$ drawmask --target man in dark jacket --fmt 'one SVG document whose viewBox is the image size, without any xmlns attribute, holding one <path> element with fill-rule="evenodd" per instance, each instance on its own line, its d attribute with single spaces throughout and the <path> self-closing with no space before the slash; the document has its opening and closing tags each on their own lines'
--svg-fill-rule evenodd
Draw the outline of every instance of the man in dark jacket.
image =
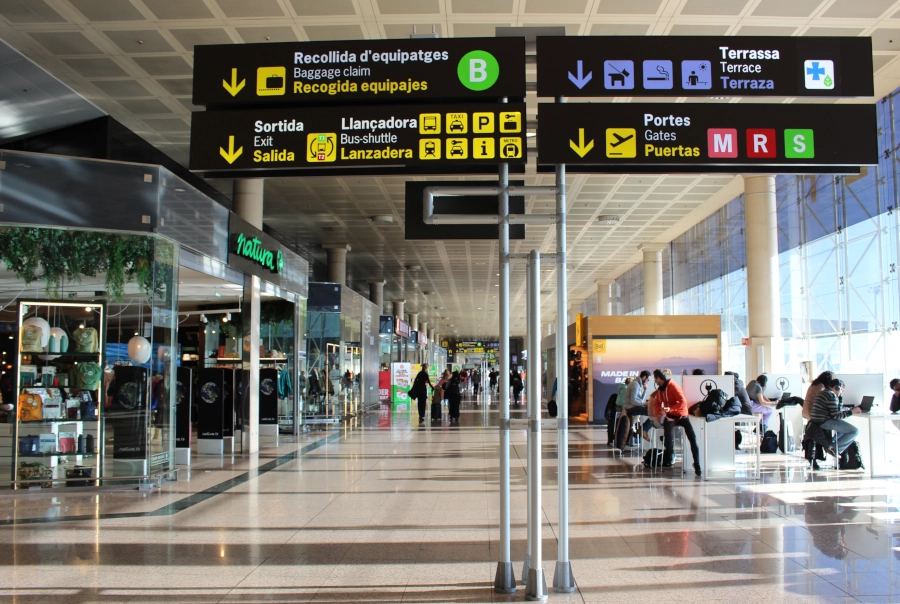
<svg viewBox="0 0 900 604">
<path fill-rule="evenodd" d="M 725 375 L 731 375 L 734 380 L 734 397 L 739 400 L 741 409 L 740 413 L 746 415 L 753 415 L 752 406 L 745 386 L 740 378 L 738 373 L 729 371 L 725 371 Z"/>
<path fill-rule="evenodd" d="M 425 419 L 426 407 L 428 392 L 426 385 L 434 389 L 424 364 L 422 368 L 415 378 L 410 391 L 411 398 L 416 398 L 419 417 L 419 423 L 424 423 Z"/>
</svg>

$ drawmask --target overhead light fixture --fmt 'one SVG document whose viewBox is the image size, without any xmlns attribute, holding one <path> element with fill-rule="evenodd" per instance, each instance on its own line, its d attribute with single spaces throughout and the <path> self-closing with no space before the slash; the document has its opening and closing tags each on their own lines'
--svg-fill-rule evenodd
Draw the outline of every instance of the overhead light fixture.
<svg viewBox="0 0 900 604">
<path fill-rule="evenodd" d="M 422 267 L 420 266 L 422 265 L 410 265 L 406 266 L 406 269 L 410 271 L 420 271 Z"/>
<path fill-rule="evenodd" d="M 432 295 L 435 293 L 432 291 L 423 291 L 423 295 L 427 296 Z"/>
<path fill-rule="evenodd" d="M 370 220 L 375 224 L 385 225 L 394 223 L 394 217 L 391 215 L 375 215 L 370 217 Z"/>
<path fill-rule="evenodd" d="M 205 314 L 200 314 L 200 322 L 204 324 L 208 323 L 208 320 Z"/>
<path fill-rule="evenodd" d="M 620 217 L 617 215 L 600 215 L 597 219 L 600 224 L 607 225 L 615 225 L 620 221 Z"/>
</svg>

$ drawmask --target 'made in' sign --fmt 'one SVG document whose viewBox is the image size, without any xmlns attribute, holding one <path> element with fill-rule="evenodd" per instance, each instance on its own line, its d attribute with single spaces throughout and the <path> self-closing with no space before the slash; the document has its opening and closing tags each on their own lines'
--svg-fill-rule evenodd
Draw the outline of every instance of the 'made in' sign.
<svg viewBox="0 0 900 604">
<path fill-rule="evenodd" d="M 284 265 L 283 254 L 281 250 L 274 252 L 263 247 L 261 241 L 257 238 L 247 238 L 242 232 L 235 236 L 234 253 L 250 260 L 268 269 L 274 273 L 282 274 Z"/>
</svg>

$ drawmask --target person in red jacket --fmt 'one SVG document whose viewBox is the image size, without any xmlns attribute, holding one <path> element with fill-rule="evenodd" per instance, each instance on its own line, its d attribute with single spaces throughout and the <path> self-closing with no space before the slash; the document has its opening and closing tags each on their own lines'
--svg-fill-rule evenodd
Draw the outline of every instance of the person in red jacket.
<svg viewBox="0 0 900 604">
<path fill-rule="evenodd" d="M 658 402 L 664 414 L 662 418 L 664 433 L 664 466 L 672 466 L 674 459 L 673 428 L 677 425 L 682 427 L 690 445 L 694 462 L 693 466 L 696 476 L 701 476 L 701 467 L 699 463 L 699 451 L 694 431 L 689 419 L 687 403 L 681 388 L 659 369 L 655 369 L 653 373 L 658 395 Z"/>
</svg>

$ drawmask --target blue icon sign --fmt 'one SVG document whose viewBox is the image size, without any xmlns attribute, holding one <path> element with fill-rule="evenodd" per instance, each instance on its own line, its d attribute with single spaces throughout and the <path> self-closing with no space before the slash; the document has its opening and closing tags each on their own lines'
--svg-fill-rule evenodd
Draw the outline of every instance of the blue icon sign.
<svg viewBox="0 0 900 604">
<path fill-rule="evenodd" d="M 666 60 L 645 60 L 643 63 L 643 87 L 648 90 L 657 89 L 672 89 L 674 76 L 672 61 Z"/>
<path fill-rule="evenodd" d="M 687 60 L 682 62 L 682 88 L 686 90 L 708 90 L 712 88 L 712 80 L 713 76 L 710 61 L 700 60 Z"/>
<path fill-rule="evenodd" d="M 634 88 L 634 65 L 633 61 L 627 60 L 608 60 L 604 62 L 604 88 L 613 90 L 617 89 L 630 90 Z"/>
</svg>

